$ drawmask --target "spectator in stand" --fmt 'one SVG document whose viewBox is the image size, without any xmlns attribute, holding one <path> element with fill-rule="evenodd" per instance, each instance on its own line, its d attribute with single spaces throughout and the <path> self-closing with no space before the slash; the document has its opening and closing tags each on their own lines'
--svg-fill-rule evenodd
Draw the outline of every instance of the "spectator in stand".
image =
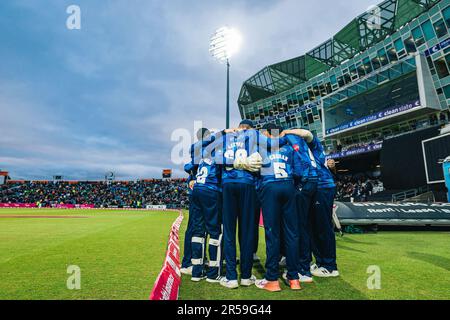
<svg viewBox="0 0 450 320">
<path fill-rule="evenodd" d="M 382 182 L 375 178 L 371 178 L 364 174 L 357 174 L 353 175 L 336 175 L 335 180 L 336 178 L 337 191 L 336 200 L 344 202 L 354 200 L 352 201 L 363 202 L 368 201 L 370 196 L 375 193 L 383 191 Z"/>
<path fill-rule="evenodd" d="M 43 208 L 58 204 L 93 204 L 97 207 L 121 207 L 144 208 L 148 205 L 165 205 L 169 208 L 188 208 L 189 202 L 185 179 L 175 180 L 155 180 L 142 181 L 102 182 L 38 182 L 8 183 L 0 186 L 0 203 L 29 203 L 40 204 Z M 349 201 L 353 197 L 355 201 L 367 201 L 372 194 L 383 191 L 383 186 L 380 180 L 376 178 L 370 178 L 365 174 L 347 175 L 338 175 L 335 160 L 329 159 L 326 164 L 332 173 L 337 185 L 336 200 L 341 201 Z"/>
<path fill-rule="evenodd" d="M 0 186 L 0 203 L 40 203 L 43 207 L 50 206 L 57 204 L 93 204 L 97 207 L 121 207 L 142 208 L 148 205 L 165 205 L 171 208 L 185 208 L 189 205 L 185 179 L 173 180 L 125 181 L 107 182 L 36 182 L 10 183 Z"/>
</svg>

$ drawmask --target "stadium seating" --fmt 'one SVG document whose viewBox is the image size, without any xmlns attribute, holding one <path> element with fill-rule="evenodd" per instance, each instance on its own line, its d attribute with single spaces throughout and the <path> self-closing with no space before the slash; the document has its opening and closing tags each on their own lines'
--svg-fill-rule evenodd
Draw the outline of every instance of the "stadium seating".
<svg viewBox="0 0 450 320">
<path fill-rule="evenodd" d="M 0 186 L 0 203 L 37 203 L 45 207 L 57 204 L 94 204 L 96 207 L 143 208 L 147 205 L 164 205 L 170 208 L 184 208 L 188 207 L 188 197 L 185 179 L 177 179 L 173 180 L 120 181 L 110 182 L 83 182 L 79 181 L 43 182 L 29 181 L 8 183 L 4 185 Z"/>
</svg>

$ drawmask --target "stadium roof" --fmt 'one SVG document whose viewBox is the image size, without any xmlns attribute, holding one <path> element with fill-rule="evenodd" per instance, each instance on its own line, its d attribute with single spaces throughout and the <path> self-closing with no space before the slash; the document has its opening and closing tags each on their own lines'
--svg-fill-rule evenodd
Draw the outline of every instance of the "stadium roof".
<svg viewBox="0 0 450 320">
<path fill-rule="evenodd" d="M 301 56 L 265 67 L 251 78 L 244 82 L 239 95 L 238 104 L 243 106 L 285 91 L 318 75 L 338 65 L 379 42 L 395 32 L 401 27 L 431 7 L 440 0 L 386 0 L 378 5 L 380 19 L 378 28 L 371 27 L 373 13 L 364 13 L 354 19 L 330 39 L 305 54 Z"/>
</svg>

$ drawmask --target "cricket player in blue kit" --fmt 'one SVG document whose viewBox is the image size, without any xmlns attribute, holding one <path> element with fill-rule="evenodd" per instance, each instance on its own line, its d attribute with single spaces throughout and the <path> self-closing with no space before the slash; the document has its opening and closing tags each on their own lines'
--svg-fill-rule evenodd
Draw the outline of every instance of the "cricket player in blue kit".
<svg viewBox="0 0 450 320">
<path fill-rule="evenodd" d="M 187 226 L 185 234 L 184 245 L 184 249 L 183 258 L 180 271 L 184 274 L 191 275 L 192 273 L 192 266 L 191 261 L 192 257 L 191 252 L 192 224 L 192 216 L 191 212 L 192 198 L 192 192 L 199 163 L 202 156 L 202 149 L 211 143 L 210 135 L 210 131 L 206 128 L 202 128 L 197 131 L 197 137 L 198 141 L 190 146 L 190 155 L 191 161 L 184 166 L 185 172 L 189 174 L 188 183 L 189 205 L 189 217 Z"/>
<path fill-rule="evenodd" d="M 225 130 L 225 134 L 221 140 L 217 140 L 207 148 L 222 148 L 223 154 L 222 179 L 223 199 L 223 223 L 224 245 L 224 254 L 226 265 L 226 276 L 219 282 L 223 286 L 231 289 L 239 287 L 238 277 L 236 267 L 237 263 L 236 254 L 236 235 L 237 223 L 239 227 L 238 234 L 240 249 L 240 264 L 241 278 L 240 285 L 249 286 L 255 283 L 256 277 L 252 276 L 253 258 L 254 254 L 257 228 L 257 202 L 256 185 L 257 175 L 262 165 L 261 156 L 258 152 L 258 145 L 269 146 L 272 142 L 255 130 L 252 130 L 252 121 L 244 120 L 237 129 Z"/>
<path fill-rule="evenodd" d="M 204 154 L 197 171 L 196 180 L 192 194 L 192 239 L 191 243 L 192 249 L 192 281 L 196 282 L 200 281 L 206 277 L 208 282 L 215 283 L 219 282 L 221 270 L 222 262 L 221 246 L 222 242 L 221 199 L 221 166 L 214 157 L 221 157 L 221 155 L 214 154 Z M 209 266 L 205 277 L 204 262 L 205 246 L 208 237 Z"/>
<path fill-rule="evenodd" d="M 311 228 L 310 228 L 312 209 L 314 204 L 318 188 L 318 168 L 314 157 L 306 142 L 312 142 L 313 136 L 309 131 L 303 130 L 285 130 L 282 134 L 293 148 L 295 153 L 294 162 L 294 170 L 296 190 L 296 197 L 299 226 L 299 264 L 300 282 L 309 283 L 313 282 L 313 280 L 310 268 L 312 258 L 311 237 Z"/>
<path fill-rule="evenodd" d="M 334 228 L 332 220 L 334 199 L 336 192 L 336 186 L 332 174 L 326 164 L 326 157 L 321 143 L 316 136 L 308 145 L 313 154 L 318 167 L 319 179 L 318 184 L 318 188 L 314 202 L 312 218 L 312 239 L 313 251 L 317 264 L 312 266 L 311 271 L 314 276 L 321 277 L 338 277 L 339 273 L 336 262 L 336 241 L 334 232 Z"/>
<path fill-rule="evenodd" d="M 322 145 L 317 137 L 313 136 L 310 131 L 299 129 L 285 130 L 281 135 L 287 135 L 292 134 L 303 138 L 307 143 L 309 148 L 308 153 L 311 158 L 311 162 L 317 171 L 317 186 L 315 191 L 311 185 L 305 184 L 301 185 L 301 190 L 297 198 L 297 202 L 301 216 L 307 215 L 308 219 L 307 234 L 302 230 L 299 231 L 311 239 L 309 242 L 301 241 L 301 250 L 304 254 L 300 257 L 300 272 L 308 276 L 307 268 L 309 267 L 312 275 L 319 277 L 335 277 L 339 276 L 336 263 L 336 245 L 333 222 L 332 221 L 334 196 L 336 188 L 333 177 L 326 164 L 326 157 Z M 310 266 L 312 260 L 311 251 L 316 259 L 316 265 Z M 309 211 L 305 211 L 304 203 L 310 206 Z"/>
<path fill-rule="evenodd" d="M 280 247 L 284 246 L 284 251 L 286 255 L 287 269 L 287 277 L 291 289 L 296 290 L 301 290 L 299 279 L 298 267 L 299 241 L 298 226 L 299 226 L 295 200 L 295 190 L 293 172 L 293 167 L 294 149 L 289 145 L 283 145 L 285 146 L 269 148 L 265 153 L 258 183 L 258 193 L 262 207 L 264 223 L 266 243 L 266 271 L 265 278 L 261 280 L 257 280 L 255 284 L 259 288 L 272 292 L 282 291 L 278 279 L 280 275 L 279 270 Z M 270 138 L 276 138 L 282 130 L 273 124 L 266 124 L 262 130 L 263 134 Z M 284 238 L 281 244 L 281 230 L 283 230 Z"/>
<path fill-rule="evenodd" d="M 224 252 L 226 264 L 226 276 L 222 280 L 220 284 L 228 288 L 237 288 L 239 285 L 237 280 L 236 261 L 236 222 L 239 226 L 238 234 L 240 249 L 240 257 L 241 285 L 248 286 L 253 285 L 256 279 L 252 274 L 255 233 L 255 217 L 256 191 L 255 187 L 256 181 L 256 172 L 258 172 L 262 164 L 257 158 L 251 163 L 244 164 L 246 170 L 242 170 L 243 163 L 247 161 L 250 155 L 253 155 L 256 150 L 245 131 L 235 132 L 237 133 L 226 134 L 224 141 L 224 165 L 222 174 L 223 196 Z M 240 126 L 244 129 L 245 123 Z"/>
</svg>

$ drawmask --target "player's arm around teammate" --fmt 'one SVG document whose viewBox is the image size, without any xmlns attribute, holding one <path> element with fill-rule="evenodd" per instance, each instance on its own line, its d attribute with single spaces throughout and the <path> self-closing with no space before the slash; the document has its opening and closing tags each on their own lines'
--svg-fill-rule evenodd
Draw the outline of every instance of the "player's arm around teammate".
<svg viewBox="0 0 450 320">
<path fill-rule="evenodd" d="M 254 148 L 250 142 L 251 133 L 248 129 L 252 126 L 250 121 L 243 121 L 240 125 L 240 130 L 231 130 L 224 137 L 223 149 L 224 159 L 222 170 L 223 202 L 224 255 L 226 263 L 226 276 L 221 280 L 221 285 L 227 288 L 234 289 L 239 287 L 237 268 L 237 252 L 236 235 L 238 235 L 240 250 L 240 270 L 241 276 L 240 285 L 247 286 L 253 285 L 256 279 L 252 274 L 253 258 L 256 238 L 255 233 L 257 230 L 257 220 L 255 217 L 257 198 L 255 186 L 256 180 L 255 172 L 259 171 L 261 164 L 256 153 L 252 153 Z"/>
<path fill-rule="evenodd" d="M 339 276 L 336 261 L 336 242 L 332 220 L 334 199 L 336 191 L 336 186 L 332 174 L 328 168 L 326 162 L 326 157 L 321 143 L 318 138 L 312 135 L 309 131 L 300 129 L 289 130 L 285 133 L 297 135 L 303 137 L 308 144 L 309 151 L 313 158 L 316 166 L 318 175 L 317 190 L 312 198 L 312 203 L 309 227 L 311 231 L 311 241 L 313 253 L 317 263 L 311 267 L 311 271 L 314 276 L 321 277 L 335 277 Z"/>
<path fill-rule="evenodd" d="M 292 169 L 293 159 L 293 148 L 288 145 L 280 147 L 273 146 L 264 152 L 260 151 L 265 154 L 263 165 L 258 183 L 258 193 L 262 207 L 264 223 L 266 243 L 266 269 L 265 278 L 256 282 L 256 287 L 273 292 L 282 291 L 278 280 L 280 276 L 279 271 L 280 247 L 284 246 L 287 264 L 287 278 L 290 288 L 294 290 L 301 289 L 299 280 L 298 263 L 298 216 L 296 211 L 295 192 Z M 262 132 L 269 138 L 277 138 L 280 130 L 276 125 L 269 124 L 264 127 Z M 282 230 L 284 235 L 284 240 L 281 244 L 281 234 Z"/>
<path fill-rule="evenodd" d="M 307 144 L 314 139 L 312 133 L 306 130 L 298 129 L 283 131 L 282 136 L 285 136 L 294 150 L 294 172 L 296 188 L 296 197 L 297 211 L 299 219 L 299 263 L 300 281 L 307 283 L 313 282 L 311 271 L 312 253 L 311 241 L 312 237 L 310 224 L 312 219 L 314 200 L 317 192 L 318 184 L 318 176 L 317 165 L 314 157 Z"/>
<path fill-rule="evenodd" d="M 334 199 L 336 192 L 336 187 L 333 176 L 326 164 L 326 157 L 321 143 L 317 137 L 315 137 L 308 145 L 314 156 L 318 165 L 319 175 L 318 190 L 314 205 L 314 212 L 312 224 L 313 236 L 313 251 L 316 261 L 316 266 L 313 266 L 312 271 L 313 275 L 319 277 L 338 277 L 339 273 L 336 261 L 336 241 L 332 216 L 333 216 L 333 209 Z"/>
</svg>

